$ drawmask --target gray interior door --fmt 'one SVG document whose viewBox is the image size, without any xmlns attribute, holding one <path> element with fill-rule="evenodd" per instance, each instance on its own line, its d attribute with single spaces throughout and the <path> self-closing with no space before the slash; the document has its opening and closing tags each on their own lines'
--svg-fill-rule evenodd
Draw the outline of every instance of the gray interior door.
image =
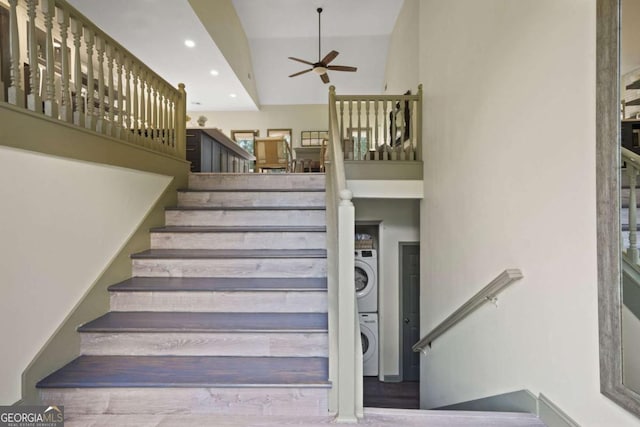
<svg viewBox="0 0 640 427">
<path fill-rule="evenodd" d="M 419 381 L 420 374 L 419 370 L 420 354 L 412 351 L 412 346 L 420 339 L 419 332 L 419 322 L 420 280 L 420 270 L 419 266 L 420 252 L 419 242 L 414 244 L 401 244 L 402 292 L 402 371 L 403 381 Z"/>
</svg>

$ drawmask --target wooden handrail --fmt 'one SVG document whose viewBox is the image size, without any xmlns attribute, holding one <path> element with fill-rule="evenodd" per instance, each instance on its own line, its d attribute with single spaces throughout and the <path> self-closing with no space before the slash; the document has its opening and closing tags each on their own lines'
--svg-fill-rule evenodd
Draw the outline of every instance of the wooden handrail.
<svg viewBox="0 0 640 427">
<path fill-rule="evenodd" d="M 412 347 L 413 351 L 426 353 L 427 348 L 430 347 L 432 342 L 466 317 L 481 305 L 489 301 L 494 301 L 498 293 L 507 286 L 523 277 L 522 272 L 518 269 L 507 269 L 500 274 L 481 290 L 472 297 L 438 325 L 429 332 Z"/>
</svg>

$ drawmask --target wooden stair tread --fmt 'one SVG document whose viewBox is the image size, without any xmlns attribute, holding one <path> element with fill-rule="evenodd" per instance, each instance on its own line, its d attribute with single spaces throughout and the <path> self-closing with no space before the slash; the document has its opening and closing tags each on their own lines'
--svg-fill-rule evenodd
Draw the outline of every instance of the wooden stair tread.
<svg viewBox="0 0 640 427">
<path fill-rule="evenodd" d="M 315 386 L 328 387 L 328 359 L 319 357 L 237 357 L 215 356 L 81 356 L 37 383 L 38 388 L 122 387 L 239 387 L 262 386 Z"/>
<path fill-rule="evenodd" d="M 134 277 L 108 287 L 109 291 L 116 292 L 176 292 L 240 291 L 327 291 L 327 278 L 243 278 L 239 277 L 221 278 L 166 277 Z"/>
<path fill-rule="evenodd" d="M 194 312 L 110 312 L 79 327 L 78 332 L 306 332 L 327 332 L 327 315 L 323 313 L 241 313 L 233 312 L 229 313 L 217 312 L 210 313 Z"/>
<path fill-rule="evenodd" d="M 322 249 L 301 249 L 289 250 L 285 249 L 279 250 L 246 250 L 240 249 L 236 250 L 216 249 L 151 249 L 131 255 L 131 259 L 219 259 L 223 258 L 227 259 L 250 258 L 262 259 L 267 258 L 326 258 L 326 250 Z"/>
<path fill-rule="evenodd" d="M 162 233 L 214 233 L 237 232 L 307 232 L 311 233 L 318 232 L 326 232 L 326 226 L 304 226 L 172 226 L 156 227 L 151 229 L 151 232 Z"/>
</svg>

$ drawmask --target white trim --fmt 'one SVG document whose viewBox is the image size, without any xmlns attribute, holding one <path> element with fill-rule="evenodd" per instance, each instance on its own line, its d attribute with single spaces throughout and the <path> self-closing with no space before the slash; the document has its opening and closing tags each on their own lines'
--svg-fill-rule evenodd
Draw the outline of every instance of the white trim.
<svg viewBox="0 0 640 427">
<path fill-rule="evenodd" d="M 386 198 L 409 199 L 421 199 L 424 197 L 423 180 L 347 180 L 347 187 L 353 194 L 353 198 Z"/>
</svg>

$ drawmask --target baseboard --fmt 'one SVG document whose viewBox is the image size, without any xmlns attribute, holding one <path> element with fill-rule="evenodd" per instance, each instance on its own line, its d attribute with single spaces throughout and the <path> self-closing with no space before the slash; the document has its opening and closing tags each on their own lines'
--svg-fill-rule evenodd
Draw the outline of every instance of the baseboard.
<svg viewBox="0 0 640 427">
<path fill-rule="evenodd" d="M 580 427 L 578 423 L 576 422 L 544 395 L 541 393 L 538 399 L 538 417 L 549 427 Z"/>
<path fill-rule="evenodd" d="M 520 390 L 518 391 L 501 394 L 473 400 L 438 408 L 438 410 L 453 410 L 476 411 L 507 412 L 520 412 L 537 414 L 538 405 L 536 396 L 528 390 Z"/>
<path fill-rule="evenodd" d="M 387 382 L 396 383 L 402 382 L 402 379 L 400 375 L 385 375 L 382 380 L 383 382 Z"/>
<path fill-rule="evenodd" d="M 548 427 L 580 427 L 580 425 L 576 422 L 543 394 L 536 396 L 528 390 L 523 390 L 491 396 L 437 408 L 437 410 L 487 411 L 494 412 L 521 412 L 534 414 L 538 416 L 543 423 Z"/>
</svg>

